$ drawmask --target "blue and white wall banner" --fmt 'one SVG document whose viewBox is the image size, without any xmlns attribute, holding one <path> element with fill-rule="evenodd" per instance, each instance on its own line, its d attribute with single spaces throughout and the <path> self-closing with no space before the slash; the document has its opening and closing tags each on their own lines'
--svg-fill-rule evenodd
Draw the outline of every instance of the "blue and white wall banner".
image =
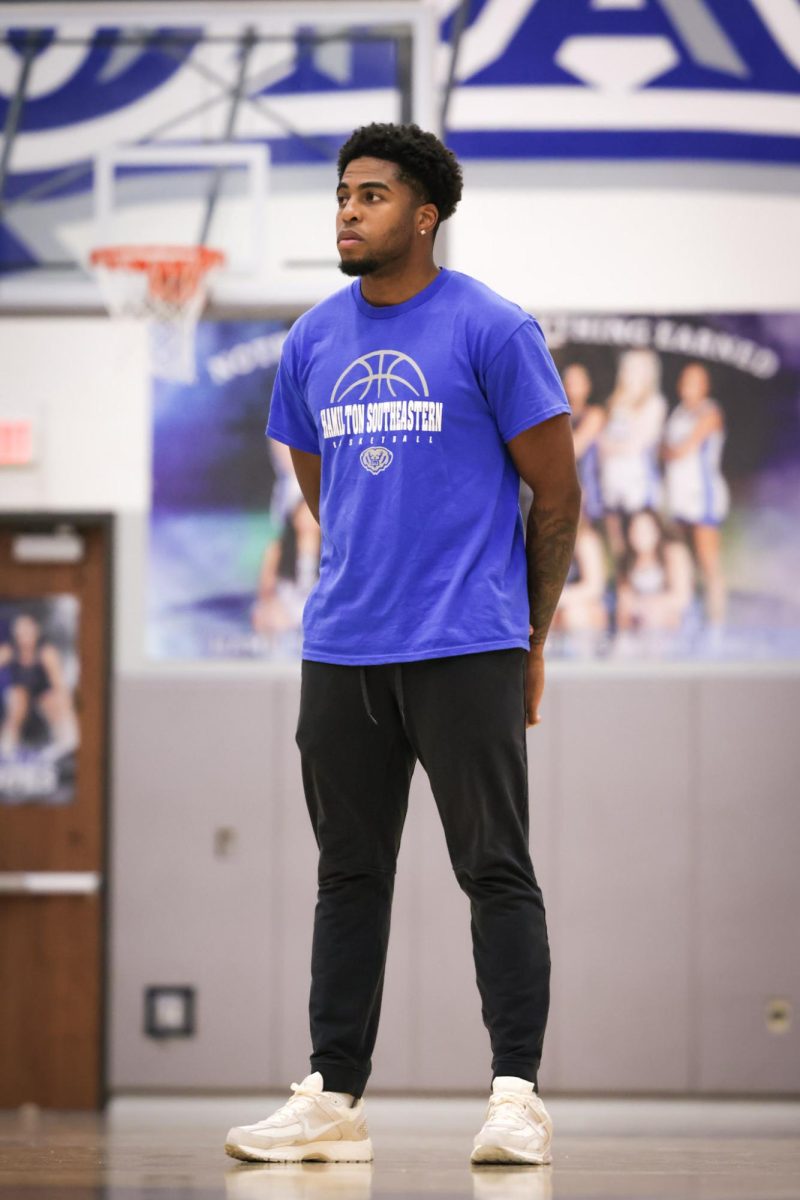
<svg viewBox="0 0 800 1200">
<path fill-rule="evenodd" d="M 446 135 L 462 158 L 516 160 L 682 161 L 775 164 L 800 164 L 800 4 L 795 0 L 473 0 L 459 44 Z M 226 139 L 269 146 L 272 165 L 334 162 L 337 149 L 355 126 L 374 120 L 400 120 L 401 57 L 397 40 L 367 27 L 345 31 L 338 41 L 314 39 L 308 27 L 287 28 L 285 41 L 262 41 L 250 51 L 233 134 L 228 127 L 231 94 L 240 74 L 243 30 L 227 26 L 170 27 L 168 5 L 163 25 L 146 32 L 84 21 L 79 30 L 60 22 L 56 6 L 50 29 L 10 29 L 0 44 L 0 122 L 6 121 L 28 55 L 24 98 L 4 184 L 5 217 L 0 227 L 0 260 L 9 270 L 47 259 L 48 245 L 33 236 L 19 203 L 48 204 L 88 195 L 93 187 L 93 158 L 105 148 L 167 142 L 194 145 Z M 448 79 L 458 0 L 438 0 L 439 42 L 434 88 Z"/>
<path fill-rule="evenodd" d="M 486 0 L 471 5 L 471 18 L 461 41 L 449 133 L 453 149 L 467 158 L 499 158 L 629 160 L 649 159 L 800 163 L 800 6 L 793 0 Z"/>
<path fill-rule="evenodd" d="M 538 315 L 571 400 L 575 444 L 584 494 L 575 555 L 548 642 L 550 657 L 574 660 L 773 661 L 800 657 L 800 314 Z M 264 436 L 274 374 L 289 322 L 202 322 L 197 333 L 197 381 L 190 385 L 154 379 L 153 473 L 147 642 L 150 655 L 156 659 L 300 659 L 303 604 L 318 578 L 321 535 L 296 482 L 288 447 Z M 521 486 L 521 506 L 526 514 L 531 495 Z"/>
</svg>

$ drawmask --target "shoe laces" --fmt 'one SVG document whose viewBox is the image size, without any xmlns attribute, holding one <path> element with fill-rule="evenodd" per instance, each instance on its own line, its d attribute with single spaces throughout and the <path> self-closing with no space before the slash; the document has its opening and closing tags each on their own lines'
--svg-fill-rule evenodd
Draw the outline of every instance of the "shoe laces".
<svg viewBox="0 0 800 1200">
<path fill-rule="evenodd" d="M 525 1094 L 513 1092 L 499 1092 L 491 1095 L 489 1101 L 489 1108 L 487 1119 L 491 1120 L 497 1118 L 501 1120 L 510 1118 L 512 1124 L 521 1124 L 529 1122 L 542 1132 L 546 1133 L 546 1126 L 544 1121 L 536 1119 L 535 1115 L 536 1110 L 531 1103 L 533 1094 Z"/>
<path fill-rule="evenodd" d="M 295 1082 L 291 1082 L 291 1089 L 295 1094 L 271 1116 L 266 1121 L 283 1120 L 287 1120 L 295 1116 L 298 1112 L 308 1109 L 312 1102 L 319 1099 L 321 1095 L 319 1091 L 309 1088 Z"/>
</svg>

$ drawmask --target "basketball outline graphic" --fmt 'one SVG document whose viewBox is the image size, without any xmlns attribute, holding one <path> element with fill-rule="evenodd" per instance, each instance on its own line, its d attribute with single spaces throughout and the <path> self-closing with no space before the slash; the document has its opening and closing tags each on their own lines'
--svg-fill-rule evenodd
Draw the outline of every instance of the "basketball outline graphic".
<svg viewBox="0 0 800 1200">
<path fill-rule="evenodd" d="M 362 464 L 371 474 L 376 475 L 387 468 L 391 463 L 394 457 L 393 452 L 384 446 L 375 445 L 369 446 L 362 451 L 359 457 Z"/>
<path fill-rule="evenodd" d="M 377 391 L 373 398 L 380 399 L 384 381 L 391 398 L 398 399 L 398 394 L 394 386 L 402 386 L 415 397 L 429 397 L 427 381 L 420 367 L 408 354 L 392 349 L 382 349 L 367 353 L 352 361 L 339 376 L 331 392 L 330 404 L 339 403 L 357 388 L 363 389 L 355 398 L 356 402 L 364 401 L 377 382 Z M 407 364 L 406 370 L 421 388 L 421 392 L 409 379 L 398 373 L 398 365 Z M 360 367 L 363 372 L 348 383 L 349 375 L 358 373 Z M 390 360 L 387 368 L 386 363 L 387 355 Z M 377 371 L 373 366 L 374 362 L 377 366 Z"/>
</svg>

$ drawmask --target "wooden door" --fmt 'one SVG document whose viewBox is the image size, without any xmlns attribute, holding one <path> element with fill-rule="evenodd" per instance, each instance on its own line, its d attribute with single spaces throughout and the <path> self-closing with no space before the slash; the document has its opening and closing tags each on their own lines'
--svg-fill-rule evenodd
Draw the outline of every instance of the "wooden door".
<svg viewBox="0 0 800 1200">
<path fill-rule="evenodd" d="M 105 515 L 4 515 L 0 515 L 0 1074 L 0 1109 L 28 1102 L 60 1109 L 97 1109 L 104 1105 L 104 1007 L 106 820 L 109 733 L 111 516 Z"/>
</svg>

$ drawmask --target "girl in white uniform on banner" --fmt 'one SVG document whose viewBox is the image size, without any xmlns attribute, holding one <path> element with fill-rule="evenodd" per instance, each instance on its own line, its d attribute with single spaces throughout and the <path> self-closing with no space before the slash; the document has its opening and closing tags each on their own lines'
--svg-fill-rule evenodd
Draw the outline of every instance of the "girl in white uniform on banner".
<svg viewBox="0 0 800 1200">
<path fill-rule="evenodd" d="M 608 418 L 599 439 L 602 493 L 608 544 L 615 561 L 619 564 L 625 553 L 623 520 L 644 509 L 659 509 L 662 492 L 658 460 L 658 452 L 667 412 L 667 403 L 661 391 L 661 367 L 658 355 L 650 349 L 631 349 L 622 354 L 619 364 L 616 385 L 608 401 Z"/>
<path fill-rule="evenodd" d="M 692 559 L 688 549 L 680 539 L 668 537 L 658 514 L 646 508 L 634 515 L 628 524 L 626 553 L 617 587 L 617 621 L 618 637 L 615 649 L 618 654 L 649 652 L 662 653 L 668 648 L 673 635 L 679 634 L 689 613 L 694 593 L 694 580 Z M 630 636 L 631 631 L 637 635 L 633 640 Z"/>
<path fill-rule="evenodd" d="M 721 627 L 724 621 L 726 604 L 726 587 L 720 552 L 720 525 L 729 512 L 730 502 L 728 486 L 721 472 L 721 460 L 725 437 L 724 419 L 720 407 L 711 396 L 711 383 L 708 371 L 702 363 L 692 362 L 683 368 L 677 383 L 679 403 L 667 420 L 662 451 L 665 467 L 666 504 L 668 516 L 688 528 L 704 586 L 706 613 L 710 626 Z"/>
</svg>

